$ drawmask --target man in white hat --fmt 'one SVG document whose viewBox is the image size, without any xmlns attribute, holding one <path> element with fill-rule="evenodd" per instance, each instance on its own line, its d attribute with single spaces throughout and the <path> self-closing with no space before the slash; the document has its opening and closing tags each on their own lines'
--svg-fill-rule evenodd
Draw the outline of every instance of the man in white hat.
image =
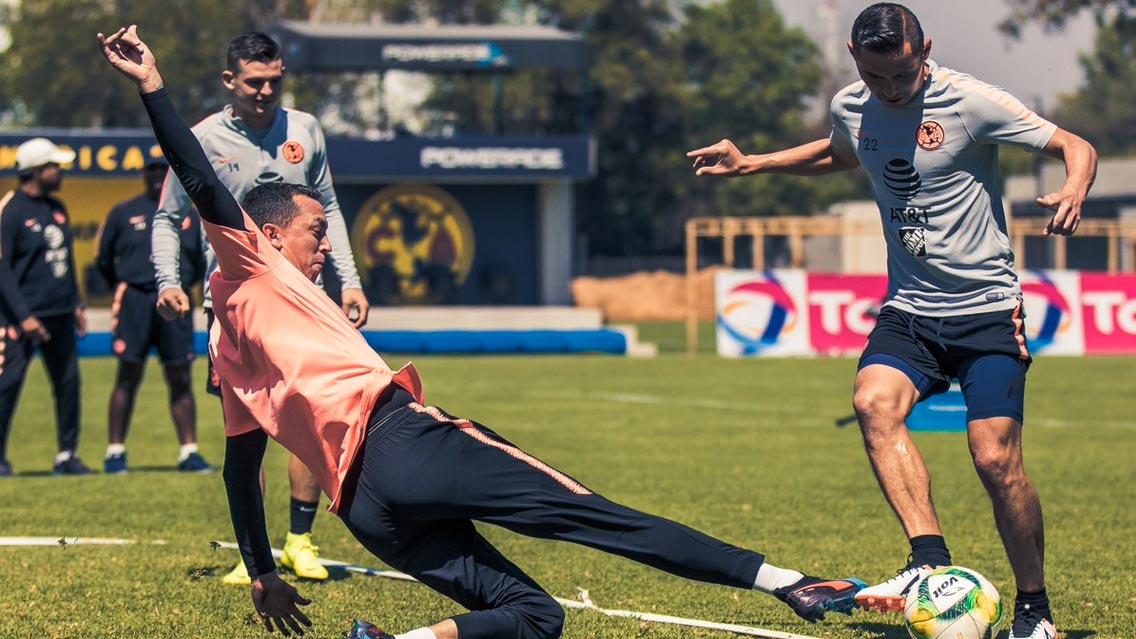
<svg viewBox="0 0 1136 639">
<path fill-rule="evenodd" d="M 79 400 L 80 394 L 76 336 L 85 333 L 86 322 L 75 276 L 70 225 L 65 206 L 51 194 L 60 189 L 62 178 L 61 165 L 74 161 L 75 153 L 57 146 L 46 138 L 33 138 L 20 145 L 16 153 L 19 187 L 0 198 L 0 477 L 12 476 L 12 470 L 6 451 L 10 423 L 29 362 L 38 349 L 52 381 L 57 421 L 58 451 L 53 466 L 53 475 L 84 475 L 92 473 L 76 455 L 79 433 Z"/>
</svg>

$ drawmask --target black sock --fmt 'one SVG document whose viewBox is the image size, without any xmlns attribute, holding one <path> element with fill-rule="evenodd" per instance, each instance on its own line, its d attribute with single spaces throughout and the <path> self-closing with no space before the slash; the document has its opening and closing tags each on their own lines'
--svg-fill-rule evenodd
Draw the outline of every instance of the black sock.
<svg viewBox="0 0 1136 639">
<path fill-rule="evenodd" d="M 1019 590 L 1015 599 L 1015 606 L 1020 607 L 1028 604 L 1033 610 L 1043 610 L 1048 611 L 1049 605 L 1046 589 L 1042 588 L 1039 592 L 1028 592 Z"/>
<path fill-rule="evenodd" d="M 926 565 L 936 567 L 952 565 L 951 556 L 945 544 L 944 536 L 939 535 L 920 535 L 910 539 L 912 551 L 912 560 L 911 565 L 915 566 Z"/>
<path fill-rule="evenodd" d="M 312 526 L 319 506 L 319 502 L 310 502 L 299 500 L 294 497 L 290 499 L 290 532 L 299 535 L 311 532 Z"/>
</svg>

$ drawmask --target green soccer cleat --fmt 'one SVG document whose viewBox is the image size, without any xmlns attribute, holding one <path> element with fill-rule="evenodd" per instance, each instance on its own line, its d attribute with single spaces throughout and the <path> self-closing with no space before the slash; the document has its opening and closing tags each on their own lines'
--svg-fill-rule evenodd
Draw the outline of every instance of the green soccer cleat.
<svg viewBox="0 0 1136 639">
<path fill-rule="evenodd" d="M 288 532 L 280 561 L 283 566 L 291 570 L 300 578 L 315 580 L 325 580 L 329 577 L 327 569 L 318 562 L 318 546 L 313 545 L 311 541 L 311 532 L 298 535 Z"/>
<path fill-rule="evenodd" d="M 235 568 L 223 577 L 222 582 L 229 585 L 246 586 L 251 585 L 251 578 L 243 561 L 239 561 Z"/>
</svg>

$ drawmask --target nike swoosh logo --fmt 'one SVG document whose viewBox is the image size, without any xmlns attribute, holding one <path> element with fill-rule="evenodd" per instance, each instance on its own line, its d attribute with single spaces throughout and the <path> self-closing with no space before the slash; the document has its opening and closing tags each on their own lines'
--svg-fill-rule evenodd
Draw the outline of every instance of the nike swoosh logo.
<svg viewBox="0 0 1136 639">
<path fill-rule="evenodd" d="M 226 164 L 235 160 L 237 158 L 229 156 L 231 157 L 218 158 L 215 162 L 217 166 L 222 166 Z"/>
<path fill-rule="evenodd" d="M 918 574 L 914 577 L 902 588 L 901 593 L 903 595 L 907 595 L 911 588 L 920 580 L 920 576 Z"/>
</svg>

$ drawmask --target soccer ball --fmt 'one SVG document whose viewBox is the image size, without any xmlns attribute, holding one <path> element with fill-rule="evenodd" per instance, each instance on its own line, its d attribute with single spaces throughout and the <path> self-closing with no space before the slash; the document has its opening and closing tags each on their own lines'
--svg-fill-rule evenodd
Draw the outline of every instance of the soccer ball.
<svg viewBox="0 0 1136 639">
<path fill-rule="evenodd" d="M 914 585 L 907 595 L 905 609 L 906 626 L 912 639 L 994 639 L 1003 617 L 1003 609 L 1000 597 L 993 585 L 984 577 L 975 571 L 957 566 L 937 568 Z"/>
</svg>

